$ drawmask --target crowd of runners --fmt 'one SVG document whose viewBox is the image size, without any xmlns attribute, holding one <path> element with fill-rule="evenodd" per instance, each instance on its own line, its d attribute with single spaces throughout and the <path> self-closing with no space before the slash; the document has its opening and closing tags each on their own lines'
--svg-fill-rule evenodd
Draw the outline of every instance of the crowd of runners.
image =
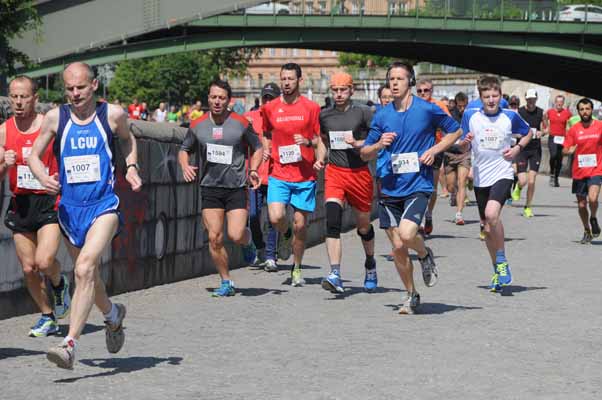
<svg viewBox="0 0 602 400">
<path fill-rule="evenodd" d="M 229 257 L 224 244 L 224 226 L 231 241 L 241 246 L 245 263 L 262 266 L 266 272 L 278 272 L 277 261 L 293 255 L 290 283 L 295 288 L 304 284 L 302 271 L 309 215 L 321 206 L 326 212 L 326 249 L 330 265 L 321 287 L 333 293 L 344 293 L 341 236 L 344 206 L 351 207 L 364 253 L 364 290 L 372 293 L 378 286 L 372 212 L 377 211 L 379 228 L 385 230 L 392 248 L 391 256 L 404 288 L 399 314 L 413 314 L 421 307 L 409 252 L 416 253 L 426 287 L 436 286 L 440 276 L 432 251 L 424 242 L 432 232 L 439 171 L 444 168 L 446 186 L 456 208 L 454 223 L 464 225 L 463 211 L 468 188 L 473 188 L 481 222 L 481 230 L 492 268 L 489 290 L 499 292 L 512 283 L 512 274 L 505 250 L 502 208 L 508 202 L 520 198 L 522 188 L 528 187 L 523 216 L 531 218 L 536 178 L 541 160 L 541 136 L 549 135 L 551 186 L 557 186 L 563 155 L 572 155 L 572 185 L 584 231 L 581 243 L 588 243 L 601 232 L 596 217 L 602 174 L 602 123 L 592 118 L 593 102 L 585 97 L 578 102 L 576 119 L 565 107 L 562 95 L 555 98 L 554 107 L 546 112 L 536 106 L 537 92 L 530 89 L 526 94 L 527 105 L 518 109 L 518 98 L 504 103 L 500 79 L 494 76 L 482 76 L 477 83 L 479 99 L 469 103 L 465 93 L 457 93 L 451 113 L 444 104 L 432 98 L 433 81 L 416 78 L 412 65 L 396 61 L 389 66 L 376 110 L 353 102 L 354 82 L 350 74 L 339 72 L 330 77 L 333 106 L 324 109 L 299 93 L 303 78 L 301 66 L 289 62 L 280 68 L 280 85 L 271 82 L 261 89 L 261 108 L 241 115 L 227 108 L 233 93 L 227 81 L 215 80 L 209 85 L 208 111 L 192 121 L 177 156 L 185 181 L 201 185 L 203 223 L 208 232 L 209 251 L 222 282 L 211 294 L 217 298 L 236 295 L 236 288 L 229 272 Z M 95 92 L 99 85 L 89 65 L 75 62 L 64 69 L 63 78 L 68 103 L 51 110 L 44 116 L 35 113 L 37 83 L 24 75 L 10 82 L 9 93 L 13 116 L 0 126 L 0 180 L 8 174 L 12 198 L 4 221 L 12 233 L 29 292 L 43 314 L 28 334 L 39 337 L 58 333 L 57 319 L 71 317 L 66 339 L 48 350 L 47 358 L 61 368 L 72 369 L 78 342 L 93 305 L 104 314 L 107 350 L 116 354 L 124 345 L 126 307 L 109 300 L 99 273 L 100 255 L 120 229 L 119 199 L 115 193 L 115 146 L 120 145 L 126 161 L 126 179 L 133 191 L 141 190 L 136 141 L 126 125 L 127 114 L 120 106 L 96 101 Z M 70 281 L 56 260 L 62 234 L 74 264 L 75 289 L 71 298 Z M 316 204 L 316 181 L 319 173 L 324 173 L 324 204 Z M 268 210 L 268 231 L 264 236 L 261 214 L 265 202 Z"/>
</svg>

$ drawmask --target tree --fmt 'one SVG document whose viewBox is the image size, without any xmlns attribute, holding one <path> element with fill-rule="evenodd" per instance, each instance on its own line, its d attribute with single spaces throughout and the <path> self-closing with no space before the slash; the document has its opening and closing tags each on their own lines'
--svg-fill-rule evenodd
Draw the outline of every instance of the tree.
<svg viewBox="0 0 602 400">
<path fill-rule="evenodd" d="M 208 91 L 208 85 L 215 78 L 230 76 L 240 76 L 245 72 L 250 61 L 260 55 L 260 49 L 220 49 L 174 54 L 152 58 L 123 61 L 117 65 L 114 77 L 109 86 L 109 98 L 129 102 L 134 98 L 147 102 L 151 108 L 156 108 L 161 101 L 182 104 L 199 99 L 206 99 Z"/>
<path fill-rule="evenodd" d="M 346 67 L 351 70 L 368 68 L 381 67 L 386 68 L 394 59 L 390 57 L 375 55 L 364 54 L 354 53 L 340 52 L 338 56 L 339 67 L 340 66 Z"/>
<path fill-rule="evenodd" d="M 15 73 L 15 65 L 19 63 L 28 66 L 30 65 L 30 60 L 25 54 L 9 46 L 9 41 L 15 37 L 19 37 L 25 32 L 32 29 L 36 29 L 40 27 L 41 21 L 34 6 L 36 1 L 30 0 L 0 0 L 0 93 L 4 93 L 6 89 L 5 77 Z"/>
</svg>

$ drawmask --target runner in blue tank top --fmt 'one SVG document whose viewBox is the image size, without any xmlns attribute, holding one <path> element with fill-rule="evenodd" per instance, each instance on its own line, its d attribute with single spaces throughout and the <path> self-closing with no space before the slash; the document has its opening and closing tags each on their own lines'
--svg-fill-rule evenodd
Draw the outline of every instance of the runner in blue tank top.
<svg viewBox="0 0 602 400">
<path fill-rule="evenodd" d="M 96 103 L 94 93 L 99 85 L 90 67 L 83 63 L 72 63 L 63 72 L 65 91 L 70 103 L 48 112 L 42 125 L 41 132 L 33 147 L 29 162 L 32 172 L 50 194 L 62 194 L 59 206 L 59 221 L 64 235 L 68 238 L 67 247 L 73 259 L 76 287 L 71 310 L 71 324 L 67 335 L 61 344 L 48 350 L 47 358 L 61 368 L 73 369 L 75 348 L 94 302 L 104 315 L 106 327 L 105 331 L 107 350 L 112 353 L 118 352 L 123 345 L 125 338 L 123 323 L 126 311 L 122 304 L 114 304 L 109 299 L 99 273 L 100 255 L 118 231 L 120 223 L 118 207 L 119 199 L 114 192 L 115 173 L 114 162 L 114 135 L 119 137 L 123 152 L 126 156 L 126 179 L 133 191 L 140 191 L 142 184 L 138 171 L 136 143 L 126 124 L 127 115 L 120 107 L 103 103 Z M 59 164 L 59 173 L 49 176 L 40 160 L 40 156 L 55 136 L 54 150 Z"/>
</svg>

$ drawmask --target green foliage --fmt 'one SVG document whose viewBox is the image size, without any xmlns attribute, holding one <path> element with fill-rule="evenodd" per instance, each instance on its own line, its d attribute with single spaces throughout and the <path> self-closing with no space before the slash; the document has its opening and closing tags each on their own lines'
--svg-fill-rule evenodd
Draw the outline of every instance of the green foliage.
<svg viewBox="0 0 602 400">
<path fill-rule="evenodd" d="M 0 0 L 0 74 L 14 75 L 15 71 L 15 65 L 19 63 L 29 66 L 31 62 L 25 54 L 13 48 L 8 45 L 10 39 L 17 37 L 21 37 L 24 32 L 33 29 L 38 29 L 41 25 L 41 21 L 34 6 L 36 1 L 30 0 Z"/>
<path fill-rule="evenodd" d="M 374 67 L 382 67 L 386 68 L 394 59 L 390 57 L 381 56 L 377 55 L 372 55 L 355 53 L 339 52 L 338 56 L 338 60 L 339 66 L 345 67 L 350 70 L 352 70 L 368 68 L 369 64 Z"/>
<path fill-rule="evenodd" d="M 151 109 L 157 107 L 160 101 L 168 101 L 173 104 L 180 104 L 189 103 L 198 99 L 205 100 L 207 96 L 209 83 L 216 78 L 228 76 L 239 76 L 245 73 L 250 61 L 260 55 L 260 49 L 218 49 L 199 52 L 178 53 L 154 58 L 130 60 L 119 63 L 115 71 L 115 76 L 108 87 L 110 100 L 118 99 L 123 102 L 131 102 L 133 98 L 138 98 L 140 102 L 146 101 Z"/>
</svg>

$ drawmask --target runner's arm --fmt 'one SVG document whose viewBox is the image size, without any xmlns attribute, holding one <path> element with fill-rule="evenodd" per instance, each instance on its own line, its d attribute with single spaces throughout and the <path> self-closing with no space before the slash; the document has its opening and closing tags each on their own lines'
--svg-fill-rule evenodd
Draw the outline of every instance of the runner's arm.
<svg viewBox="0 0 602 400">
<path fill-rule="evenodd" d="M 59 108 L 48 111 L 42 122 L 40 133 L 34 142 L 30 156 L 28 158 L 28 164 L 31 171 L 39 182 L 46 189 L 49 194 L 58 194 L 60 191 L 60 186 L 58 178 L 58 173 L 53 174 L 53 176 L 49 176 L 46 172 L 45 166 L 41 160 L 41 156 L 57 133 L 59 116 Z"/>
<path fill-rule="evenodd" d="M 130 131 L 127 124 L 127 114 L 119 107 L 113 105 L 109 105 L 109 119 L 112 120 L 116 127 L 114 131 L 120 139 L 119 143 L 123 153 L 126 154 L 125 160 L 126 162 L 126 179 L 130 185 L 132 190 L 136 192 L 142 189 L 142 181 L 139 175 L 137 159 L 137 148 L 136 139 Z"/>
<path fill-rule="evenodd" d="M 4 123 L 0 125 L 0 181 L 3 180 L 6 174 L 8 168 L 7 167 L 5 163 L 4 157 L 5 149 L 4 150 L 6 131 L 6 127 L 5 123 Z"/>
<path fill-rule="evenodd" d="M 549 121 L 549 117 L 547 112 L 545 112 L 543 116 L 542 125 L 542 131 L 544 135 L 547 134 L 549 134 L 549 129 L 550 125 Z"/>
<path fill-rule="evenodd" d="M 180 150 L 178 153 L 178 162 L 182 170 L 185 182 L 191 182 L 196 179 L 197 171 L 198 167 L 190 165 L 190 153 L 195 153 L 197 146 L 197 140 L 195 135 L 193 131 L 189 128 Z"/>
</svg>

